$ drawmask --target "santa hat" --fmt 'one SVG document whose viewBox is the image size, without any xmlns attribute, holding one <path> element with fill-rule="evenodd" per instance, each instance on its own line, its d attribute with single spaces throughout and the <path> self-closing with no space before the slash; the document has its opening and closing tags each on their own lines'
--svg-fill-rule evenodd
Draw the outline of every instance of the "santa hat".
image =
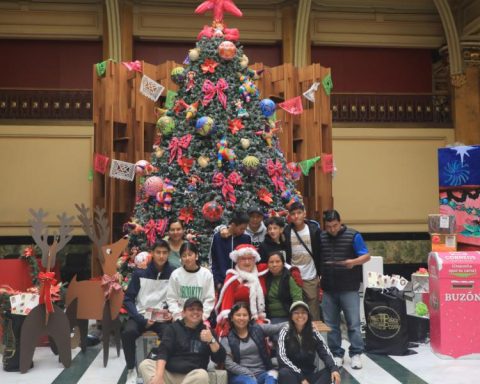
<svg viewBox="0 0 480 384">
<path fill-rule="evenodd" d="M 235 249 L 235 250 L 231 252 L 229 256 L 232 261 L 236 263 L 237 263 L 238 257 L 243 256 L 250 255 L 254 257 L 255 258 L 255 262 L 258 263 L 259 262 L 261 258 L 257 250 L 253 245 L 249 244 L 239 244 Z"/>
</svg>

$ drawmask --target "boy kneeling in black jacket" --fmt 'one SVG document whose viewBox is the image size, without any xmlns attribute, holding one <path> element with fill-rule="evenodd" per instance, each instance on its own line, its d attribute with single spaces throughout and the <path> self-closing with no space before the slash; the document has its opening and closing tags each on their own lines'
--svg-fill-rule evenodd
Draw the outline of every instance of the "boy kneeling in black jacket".
<svg viewBox="0 0 480 384">
<path fill-rule="evenodd" d="M 140 364 L 139 371 L 143 378 L 145 384 L 172 384 L 181 382 L 183 384 L 209 384 L 207 369 L 209 359 L 218 364 L 224 363 L 226 354 L 225 349 L 221 346 L 211 330 L 202 323 L 203 309 L 203 303 L 198 298 L 190 298 L 185 301 L 183 312 L 183 319 L 175 321 L 165 329 L 160 346 L 152 351 L 149 357 Z"/>
</svg>

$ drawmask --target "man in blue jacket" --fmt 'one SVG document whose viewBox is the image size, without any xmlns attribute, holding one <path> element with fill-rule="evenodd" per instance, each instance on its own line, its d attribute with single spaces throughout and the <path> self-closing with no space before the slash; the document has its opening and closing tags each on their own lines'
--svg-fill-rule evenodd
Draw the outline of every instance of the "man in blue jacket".
<svg viewBox="0 0 480 384">
<path fill-rule="evenodd" d="M 174 269 L 168 262 L 168 257 L 170 250 L 168 243 L 163 240 L 159 240 L 152 249 L 152 260 L 148 265 L 146 269 L 135 269 L 131 277 L 124 299 L 124 305 L 127 310 L 129 317 L 122 333 L 122 343 L 128 371 L 128 375 L 127 383 L 136 381 L 135 362 L 135 341 L 141 334 L 147 330 L 155 332 L 161 337 L 163 330 L 171 320 L 171 314 L 167 312 L 161 322 L 145 318 L 147 310 L 150 308 L 158 310 L 167 308 L 166 303 L 166 298 L 167 286 L 170 276 Z"/>
<path fill-rule="evenodd" d="M 220 290 L 224 282 L 227 270 L 233 267 L 233 263 L 229 257 L 230 253 L 240 244 L 251 244 L 251 238 L 245 231 L 249 223 L 250 218 L 246 212 L 240 211 L 232 213 L 233 214 L 228 227 L 229 236 L 224 238 L 220 232 L 215 233 L 213 237 L 210 249 L 210 255 L 209 259 L 212 272 L 214 279 L 215 289 Z"/>
</svg>

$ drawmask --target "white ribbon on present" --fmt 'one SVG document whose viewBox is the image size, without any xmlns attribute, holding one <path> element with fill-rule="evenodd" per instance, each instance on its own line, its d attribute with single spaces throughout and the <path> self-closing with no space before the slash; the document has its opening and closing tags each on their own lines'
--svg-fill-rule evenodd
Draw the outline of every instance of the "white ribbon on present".
<svg viewBox="0 0 480 384">
<path fill-rule="evenodd" d="M 129 181 L 133 181 L 135 176 L 135 164 L 117 160 L 112 159 L 111 163 L 110 172 L 110 177 Z"/>
<path fill-rule="evenodd" d="M 165 87 L 158 83 L 152 79 L 145 75 L 144 74 L 141 81 L 140 92 L 142 94 L 153 101 L 157 101 L 161 94 L 165 88 Z"/>
<path fill-rule="evenodd" d="M 302 94 L 307 99 L 312 102 L 315 102 L 315 97 L 314 93 L 317 91 L 320 84 L 319 82 L 314 82 L 310 88 Z"/>
</svg>

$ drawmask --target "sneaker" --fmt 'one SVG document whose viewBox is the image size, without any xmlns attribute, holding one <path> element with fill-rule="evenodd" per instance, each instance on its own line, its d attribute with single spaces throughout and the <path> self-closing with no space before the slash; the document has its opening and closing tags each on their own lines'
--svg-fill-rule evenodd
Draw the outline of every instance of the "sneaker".
<svg viewBox="0 0 480 384">
<path fill-rule="evenodd" d="M 351 358 L 351 367 L 354 369 L 361 369 L 362 367 L 361 355 L 359 354 L 355 355 L 354 354 Z"/>
<path fill-rule="evenodd" d="M 134 369 L 128 370 L 127 374 L 126 383 L 127 384 L 137 384 L 137 373 L 135 367 Z"/>
<path fill-rule="evenodd" d="M 342 357 L 335 356 L 334 359 L 335 363 L 338 367 L 342 367 L 344 361 Z"/>
</svg>

